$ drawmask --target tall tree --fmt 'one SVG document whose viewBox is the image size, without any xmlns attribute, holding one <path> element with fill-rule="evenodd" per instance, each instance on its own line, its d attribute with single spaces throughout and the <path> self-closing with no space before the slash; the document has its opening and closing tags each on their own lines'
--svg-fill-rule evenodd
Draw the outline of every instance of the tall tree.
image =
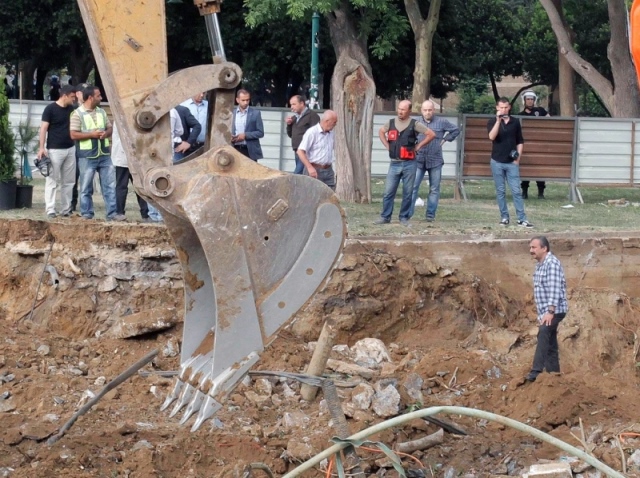
<svg viewBox="0 0 640 478">
<path fill-rule="evenodd" d="M 421 103 L 430 97 L 430 89 L 432 62 L 432 58 L 433 38 L 438 25 L 441 4 L 441 0 L 430 0 L 428 11 L 426 17 L 423 14 L 424 4 L 418 0 L 404 0 L 406 11 L 414 34 L 415 44 L 415 63 L 413 75 L 414 80 L 411 98 L 414 111 L 419 111 Z"/>
<path fill-rule="evenodd" d="M 336 191 L 339 199 L 350 202 L 371 202 L 370 178 L 371 146 L 373 131 L 373 107 L 376 89 L 369 60 L 369 49 L 376 55 L 383 56 L 393 50 L 396 41 L 408 28 L 406 21 L 391 0 L 244 0 L 249 9 L 248 23 L 254 26 L 272 19 L 281 19 L 284 12 L 294 19 L 308 18 L 314 10 L 324 15 L 328 24 L 330 35 L 336 58 L 331 84 L 331 105 L 338 115 L 338 123 L 336 127 L 337 186 Z M 369 46 L 368 37 L 375 31 L 377 35 L 376 41 Z"/>
<path fill-rule="evenodd" d="M 629 49 L 629 39 L 627 29 L 627 12 L 624 0 L 606 0 L 610 30 L 610 37 L 607 52 L 611 67 L 613 81 L 609 80 L 588 61 L 576 51 L 572 43 L 570 34 L 559 13 L 553 0 L 539 0 L 548 16 L 560 48 L 560 54 L 564 56 L 573 69 L 587 82 L 596 93 L 604 105 L 613 117 L 640 117 L 640 95 L 636 76 Z"/>
</svg>

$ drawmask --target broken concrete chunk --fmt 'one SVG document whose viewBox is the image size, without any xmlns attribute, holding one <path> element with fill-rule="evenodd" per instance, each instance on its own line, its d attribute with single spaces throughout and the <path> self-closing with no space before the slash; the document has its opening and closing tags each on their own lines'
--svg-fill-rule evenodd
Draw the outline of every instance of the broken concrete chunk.
<svg viewBox="0 0 640 478">
<path fill-rule="evenodd" d="M 361 383 L 353 389 L 352 393 L 351 400 L 356 409 L 363 410 L 368 410 L 371 406 L 375 391 L 372 386 L 367 383 Z"/>
<path fill-rule="evenodd" d="M 107 276 L 101 280 L 98 284 L 97 288 L 98 292 L 110 292 L 116 289 L 118 285 L 117 279 L 112 276 Z"/>
<path fill-rule="evenodd" d="M 381 340 L 373 338 L 366 338 L 360 340 L 352 347 L 351 351 L 355 356 L 354 360 L 357 364 L 365 367 L 377 369 L 384 362 L 390 362 L 391 360 L 387 349 L 385 345 Z"/>
<path fill-rule="evenodd" d="M 37 352 L 40 355 L 45 356 L 49 355 L 50 351 L 50 347 L 48 345 L 44 344 L 43 344 L 38 347 Z"/>
<path fill-rule="evenodd" d="M 424 381 L 418 374 L 412 372 L 407 375 L 404 380 L 401 384 L 401 390 L 402 394 L 406 395 L 405 400 L 408 403 L 414 403 L 424 404 L 424 398 L 421 390 L 423 385 Z"/>
<path fill-rule="evenodd" d="M 17 243 L 7 242 L 5 247 L 11 252 L 26 256 L 37 256 L 46 254 L 49 250 L 51 246 L 48 244 L 42 244 L 34 245 L 32 242 L 22 241 Z"/>
<path fill-rule="evenodd" d="M 249 390 L 245 392 L 245 397 L 253 403 L 259 406 L 271 403 L 271 397 L 268 395 L 260 395 L 255 392 L 251 390 Z"/>
<path fill-rule="evenodd" d="M 627 460 L 627 466 L 636 470 L 640 470 L 640 449 L 638 449 L 634 451 L 634 452 Z"/>
<path fill-rule="evenodd" d="M 310 424 L 310 419 L 307 415 L 300 411 L 296 411 L 292 412 L 285 412 L 283 416 L 282 421 L 284 428 L 289 430 L 293 428 L 305 428 Z"/>
<path fill-rule="evenodd" d="M 400 400 L 401 398 L 399 393 L 395 387 L 390 384 L 386 385 L 381 382 L 375 384 L 374 388 L 376 392 L 372 402 L 372 410 L 380 417 L 385 418 L 398 415 L 399 411 Z"/>
<path fill-rule="evenodd" d="M 263 378 L 260 378 L 255 381 L 254 389 L 255 388 L 258 393 L 262 395 L 271 396 L 272 392 L 272 386 L 271 382 L 267 379 Z"/>
<path fill-rule="evenodd" d="M 528 473 L 523 474 L 523 478 L 572 478 L 572 473 L 570 464 L 565 462 L 554 462 L 551 463 L 531 465 Z"/>
<path fill-rule="evenodd" d="M 153 449 L 153 445 L 149 442 L 146 440 L 141 440 L 136 443 L 135 443 L 131 449 L 131 453 L 144 448 L 149 449 Z"/>
<path fill-rule="evenodd" d="M 176 256 L 175 249 L 163 249 L 159 247 L 153 247 L 146 246 L 138 248 L 138 250 L 141 258 L 172 258 Z"/>
<path fill-rule="evenodd" d="M 175 326 L 178 322 L 177 310 L 173 307 L 152 309 L 125 316 L 120 317 L 112 327 L 106 332 L 109 336 L 120 339 L 134 337 L 153 332 L 161 331 Z"/>
<path fill-rule="evenodd" d="M 327 362 L 327 367 L 331 370 L 340 373 L 348 375 L 358 375 L 366 379 L 372 379 L 376 373 L 376 372 L 368 368 L 357 365 L 333 359 L 329 359 Z"/>
<path fill-rule="evenodd" d="M 162 350 L 162 356 L 168 358 L 176 357 L 179 354 L 180 350 L 179 344 L 177 339 L 171 336 L 164 346 Z"/>
</svg>

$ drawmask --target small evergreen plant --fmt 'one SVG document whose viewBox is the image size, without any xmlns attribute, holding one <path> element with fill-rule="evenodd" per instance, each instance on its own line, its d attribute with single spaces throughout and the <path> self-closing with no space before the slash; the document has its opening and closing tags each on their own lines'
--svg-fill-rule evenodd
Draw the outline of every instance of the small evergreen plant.
<svg viewBox="0 0 640 478">
<path fill-rule="evenodd" d="M 9 103 L 4 89 L 0 87 L 0 182 L 7 182 L 15 178 L 16 168 L 15 155 L 15 139 L 9 123 Z"/>
</svg>

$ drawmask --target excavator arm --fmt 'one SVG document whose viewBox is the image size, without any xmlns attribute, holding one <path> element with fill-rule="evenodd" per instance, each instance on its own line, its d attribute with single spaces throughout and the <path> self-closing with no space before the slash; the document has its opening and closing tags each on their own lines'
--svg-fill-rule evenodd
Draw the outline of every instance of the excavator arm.
<svg viewBox="0 0 640 478">
<path fill-rule="evenodd" d="M 346 228 L 343 212 L 334 193 L 322 183 L 305 176 L 282 173 L 257 164 L 230 147 L 234 91 L 243 74 L 237 65 L 224 61 L 224 52 L 216 28 L 220 1 L 194 0 L 206 19 L 214 54 L 214 63 L 185 69 L 168 76 L 164 0 L 78 0 L 91 45 L 120 135 L 137 192 L 160 207 L 167 229 L 175 244 L 184 275 L 185 311 L 180 373 L 174 388 L 163 405 L 164 410 L 172 405 L 172 417 L 186 406 L 182 422 L 197 414 L 192 430 L 197 429 L 221 407 L 227 395 L 258 359 L 265 346 L 322 285 L 342 251 Z M 202 91 L 210 92 L 210 115 L 205 146 L 179 164 L 174 164 L 168 112 L 176 105 Z"/>
</svg>

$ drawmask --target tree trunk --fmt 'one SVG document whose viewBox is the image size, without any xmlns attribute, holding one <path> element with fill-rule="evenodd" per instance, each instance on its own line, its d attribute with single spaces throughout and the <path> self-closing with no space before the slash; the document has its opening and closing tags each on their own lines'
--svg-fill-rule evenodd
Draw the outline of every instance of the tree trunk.
<svg viewBox="0 0 640 478">
<path fill-rule="evenodd" d="M 634 68 L 631 62 L 627 32 L 626 8 L 623 0 L 608 0 L 611 37 L 608 49 L 608 56 L 611 63 L 617 94 L 614 94 L 614 85 L 595 69 L 593 65 L 582 58 L 574 49 L 569 35 L 552 0 L 540 0 L 549 18 L 560 49 L 560 54 L 565 56 L 571 66 L 591 87 L 601 100 L 612 117 L 640 117 L 640 107 L 638 87 Z"/>
<path fill-rule="evenodd" d="M 561 54 L 561 46 L 558 41 L 558 59 L 559 63 L 558 67 L 559 73 L 558 81 L 560 116 L 575 116 L 575 73 L 565 56 Z M 569 27 L 564 16 L 562 0 L 553 0 L 554 5 L 564 26 L 568 33 L 572 44 L 575 36 Z"/>
<path fill-rule="evenodd" d="M 640 93 L 638 89 L 638 81 L 630 50 L 630 39 L 628 35 L 628 25 L 627 12 L 624 0 L 608 0 L 608 7 L 611 35 L 607 51 L 612 68 L 613 80 L 615 87 L 613 117 L 636 118 L 640 116 Z"/>
<path fill-rule="evenodd" d="M 332 77 L 331 90 L 332 94 L 331 103 L 338 117 L 338 121 L 335 131 L 335 147 L 337 182 L 336 193 L 340 200 L 349 202 L 364 203 L 371 203 L 371 150 L 373 126 L 373 109 L 376 91 L 368 57 L 366 41 L 361 38 L 355 28 L 349 12 L 349 6 L 347 0 L 342 0 L 336 9 L 327 15 L 331 38 L 337 59 Z"/>
<path fill-rule="evenodd" d="M 88 41 L 86 46 L 82 47 L 80 43 L 71 45 L 69 64 L 69 73 L 72 79 L 73 85 L 77 85 L 86 82 L 89 75 L 95 64 Z"/>
<path fill-rule="evenodd" d="M 431 0 L 427 20 L 423 19 L 418 2 L 418 0 L 404 0 L 406 10 L 414 34 L 415 44 L 415 55 L 414 80 L 412 92 L 412 105 L 413 111 L 420 111 L 421 103 L 430 98 L 430 81 L 432 61 L 432 53 L 433 37 L 438 25 L 441 0 Z"/>
<path fill-rule="evenodd" d="M 36 61 L 33 59 L 30 60 L 20 61 L 18 67 L 18 72 L 22 72 L 22 81 L 19 86 L 22 93 L 22 99 L 29 100 L 34 99 L 34 94 L 33 79 L 36 68 Z"/>
</svg>

